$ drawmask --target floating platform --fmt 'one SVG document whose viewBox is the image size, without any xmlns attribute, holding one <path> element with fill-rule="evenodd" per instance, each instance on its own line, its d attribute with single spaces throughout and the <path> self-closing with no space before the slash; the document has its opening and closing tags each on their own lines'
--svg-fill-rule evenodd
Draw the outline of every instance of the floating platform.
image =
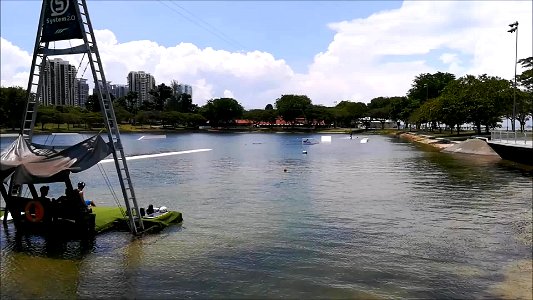
<svg viewBox="0 0 533 300">
<path fill-rule="evenodd" d="M 92 207 L 92 215 L 94 215 L 94 234 L 98 234 L 110 231 L 116 230 L 123 231 L 121 230 L 129 231 L 128 223 L 128 216 L 124 214 L 119 207 L 112 207 L 99 206 L 95 207 Z M 180 224 L 183 220 L 182 213 L 175 211 L 169 211 L 162 213 L 157 213 L 150 216 L 146 216 L 142 218 L 143 224 L 145 229 L 142 233 L 158 232 L 174 224 Z M 43 223 L 42 230 L 33 232 L 39 232 L 44 233 L 48 230 L 55 231 L 64 231 L 65 227 L 63 222 L 60 221 L 56 226 L 48 227 Z M 0 217 L 3 217 L 4 211 L 0 211 Z M 64 222 L 68 222 L 66 219 Z M 31 224 L 34 226 L 37 224 Z"/>
<path fill-rule="evenodd" d="M 119 207 L 104 207 L 98 206 L 92 208 L 93 214 L 95 214 L 95 233 L 100 233 L 111 230 L 129 230 L 128 225 L 128 217 L 123 215 Z M 146 232 L 154 232 L 159 231 L 173 224 L 180 224 L 183 220 L 181 212 L 172 211 L 168 211 L 163 213 L 155 214 L 152 216 L 146 216 L 142 218 L 143 224 Z"/>
</svg>

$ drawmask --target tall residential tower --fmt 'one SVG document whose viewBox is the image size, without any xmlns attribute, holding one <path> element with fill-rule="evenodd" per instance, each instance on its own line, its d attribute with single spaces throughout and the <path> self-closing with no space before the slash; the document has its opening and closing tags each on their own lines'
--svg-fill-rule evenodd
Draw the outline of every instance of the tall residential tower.
<svg viewBox="0 0 533 300">
<path fill-rule="evenodd" d="M 70 62 L 58 58 L 45 61 L 45 64 L 43 72 L 43 79 L 41 104 L 46 105 L 64 105 L 71 106 L 76 105 L 76 87 L 77 83 L 75 78 L 76 74 L 76 68 L 68 63 Z"/>
<path fill-rule="evenodd" d="M 129 91 L 136 92 L 138 93 L 138 96 L 136 105 L 137 107 L 141 106 L 143 102 L 150 101 L 152 100 L 149 92 L 155 88 L 155 81 L 154 77 L 150 74 L 143 71 L 131 71 L 128 75 L 127 79 L 128 83 Z"/>
</svg>

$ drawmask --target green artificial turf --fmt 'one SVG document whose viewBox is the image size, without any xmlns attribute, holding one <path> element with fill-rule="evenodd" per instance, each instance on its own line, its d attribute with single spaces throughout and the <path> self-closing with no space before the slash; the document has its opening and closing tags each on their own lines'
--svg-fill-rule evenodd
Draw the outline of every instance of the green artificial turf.
<svg viewBox="0 0 533 300">
<path fill-rule="evenodd" d="M 95 223 L 95 232 L 98 233 L 115 228 L 127 228 L 127 215 L 125 218 L 118 207 L 106 207 L 98 206 L 91 209 L 96 216 Z M 167 213 L 155 218 L 143 218 L 143 224 L 146 231 L 155 231 L 160 230 L 172 224 L 177 224 L 183 221 L 181 212 L 171 211 Z"/>
</svg>

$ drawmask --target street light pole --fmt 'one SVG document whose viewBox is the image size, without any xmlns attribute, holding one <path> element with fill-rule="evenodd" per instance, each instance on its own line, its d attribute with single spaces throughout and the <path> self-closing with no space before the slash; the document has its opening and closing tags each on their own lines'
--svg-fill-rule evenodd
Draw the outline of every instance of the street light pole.
<svg viewBox="0 0 533 300">
<path fill-rule="evenodd" d="M 517 64 L 517 49 L 518 29 L 518 20 L 513 23 L 508 25 L 512 28 L 511 29 L 507 31 L 511 33 L 516 32 L 515 56 L 514 69 L 514 73 L 513 102 L 512 123 L 512 131 L 515 132 L 516 109 L 516 90 L 517 86 L 516 82 Z"/>
</svg>

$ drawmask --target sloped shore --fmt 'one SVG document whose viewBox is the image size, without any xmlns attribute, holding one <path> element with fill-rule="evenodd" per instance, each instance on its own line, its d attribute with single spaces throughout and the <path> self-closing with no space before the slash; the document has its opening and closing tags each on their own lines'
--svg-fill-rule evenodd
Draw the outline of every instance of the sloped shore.
<svg viewBox="0 0 533 300">
<path fill-rule="evenodd" d="M 452 141 L 442 138 L 436 138 L 432 136 L 426 135 L 421 135 L 409 133 L 401 133 L 398 137 L 417 143 L 419 143 L 431 146 L 443 152 L 452 153 L 472 154 L 477 155 L 494 156 L 499 157 L 497 153 L 483 140 L 474 138 L 475 139 L 468 139 L 464 141 Z"/>
</svg>

